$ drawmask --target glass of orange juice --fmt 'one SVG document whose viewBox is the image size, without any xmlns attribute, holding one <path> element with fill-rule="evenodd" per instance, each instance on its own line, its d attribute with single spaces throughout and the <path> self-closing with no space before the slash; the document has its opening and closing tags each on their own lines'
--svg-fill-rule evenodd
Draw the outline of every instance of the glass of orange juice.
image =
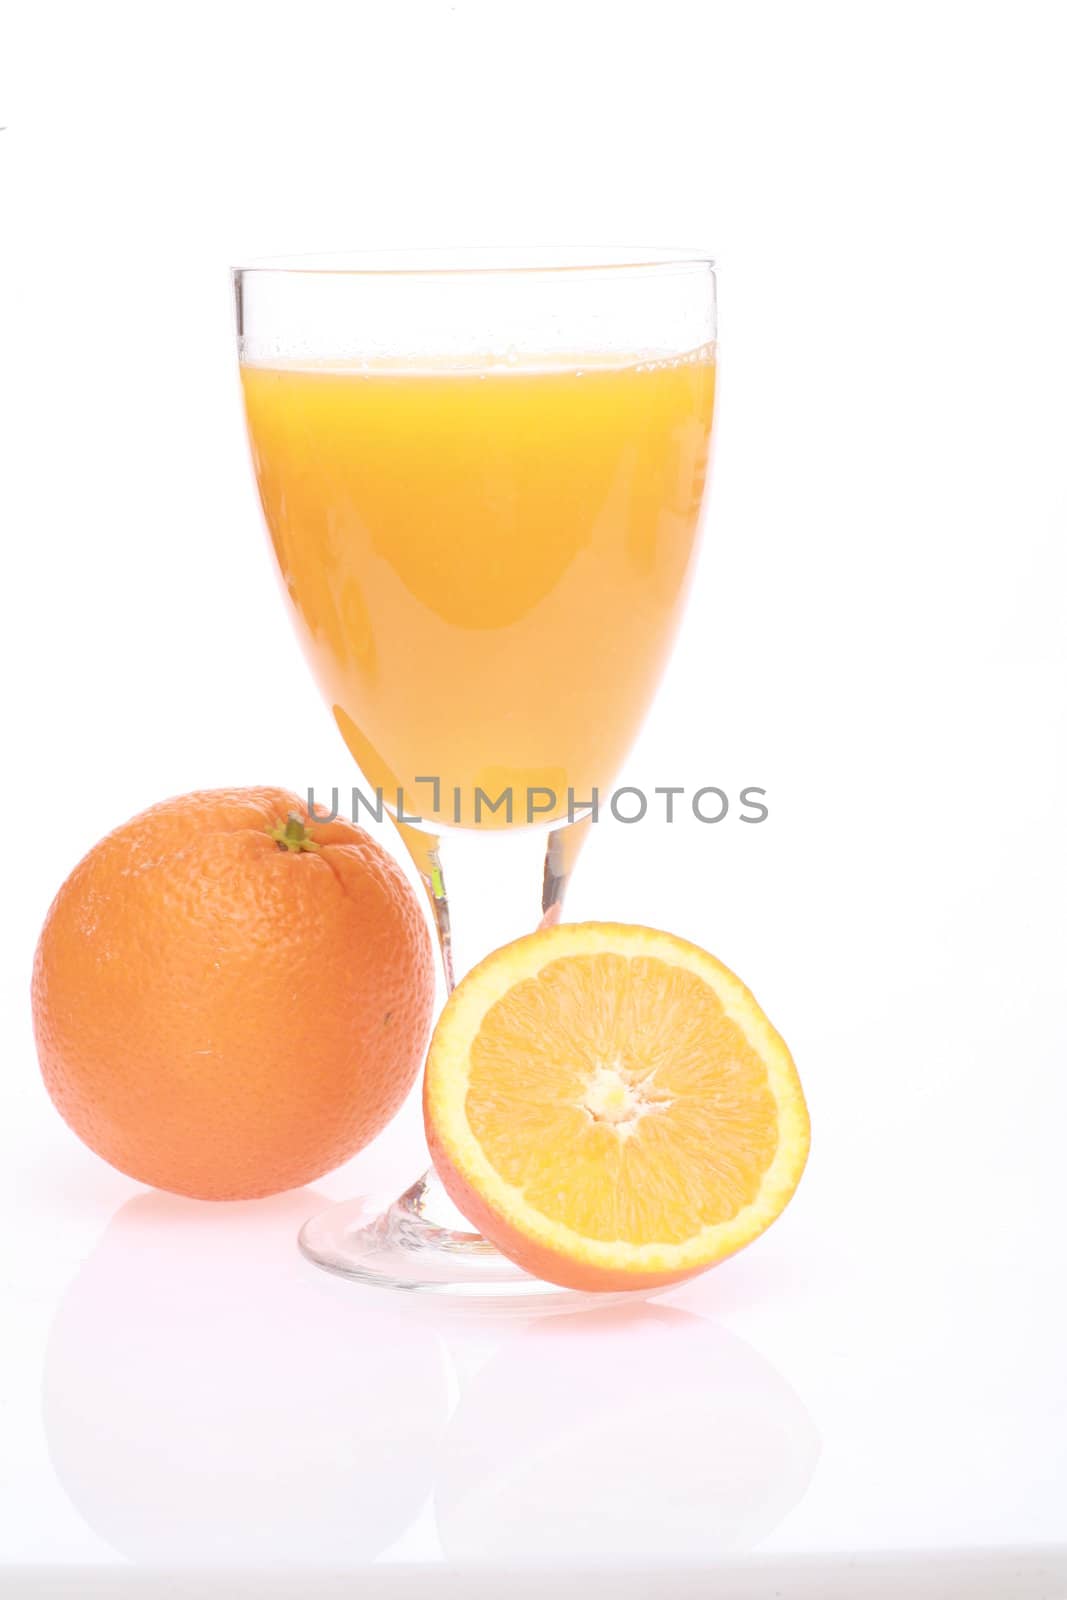
<svg viewBox="0 0 1067 1600">
<path fill-rule="evenodd" d="M 344 815 L 393 819 L 428 892 L 448 989 L 485 953 L 559 915 L 573 864 L 653 697 L 684 606 L 704 497 L 716 380 L 714 264 L 699 253 L 675 251 L 479 252 L 413 252 L 387 257 L 293 257 L 234 271 L 241 381 L 256 481 L 289 609 L 310 667 L 358 769 L 359 782 L 331 796 Z M 430 1172 L 390 1206 L 353 1200 L 309 1221 L 300 1244 L 319 1264 L 362 1281 L 471 1298 L 567 1298 L 570 1292 L 538 1283 L 500 1256 L 452 1209 Z"/>
</svg>

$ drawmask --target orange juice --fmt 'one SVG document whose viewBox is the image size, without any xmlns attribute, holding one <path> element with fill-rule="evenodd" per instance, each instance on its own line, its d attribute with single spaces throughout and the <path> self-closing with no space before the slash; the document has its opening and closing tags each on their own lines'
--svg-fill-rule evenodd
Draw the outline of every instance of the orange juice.
<svg viewBox="0 0 1067 1600">
<path fill-rule="evenodd" d="M 610 785 L 654 693 L 682 609 L 705 480 L 715 384 L 713 351 L 704 349 L 670 361 L 608 365 L 605 360 L 456 370 L 369 366 L 243 365 L 242 379 L 254 464 L 266 520 L 303 647 L 343 735 L 368 784 L 383 791 L 387 805 L 444 825 L 493 826 L 559 819 Z M 489 808 L 507 789 L 514 805 Z"/>
</svg>

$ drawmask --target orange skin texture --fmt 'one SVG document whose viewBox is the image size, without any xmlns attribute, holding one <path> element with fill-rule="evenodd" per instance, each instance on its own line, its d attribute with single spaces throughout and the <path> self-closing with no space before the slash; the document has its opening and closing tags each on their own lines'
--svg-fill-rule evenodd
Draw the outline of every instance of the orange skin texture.
<svg viewBox="0 0 1067 1600">
<path fill-rule="evenodd" d="M 575 1260 L 536 1242 L 510 1225 L 491 1208 L 450 1159 L 434 1129 L 431 1119 L 426 1115 L 426 1134 L 434 1169 L 453 1203 L 478 1231 L 511 1260 L 536 1277 L 572 1289 L 605 1292 L 628 1290 L 647 1290 L 686 1280 L 708 1269 L 703 1265 L 684 1272 L 648 1273 L 609 1270 Z M 428 1103 L 424 1094 L 424 1115 Z"/>
<path fill-rule="evenodd" d="M 107 835 L 76 867 L 52 903 L 37 946 L 32 983 L 33 1020 L 43 1081 L 59 1112 L 88 1147 L 132 1178 L 176 1193 L 206 1199 L 251 1199 L 306 1184 L 347 1160 L 375 1137 L 401 1106 L 419 1070 L 428 1037 L 434 998 L 433 950 L 421 908 L 398 865 L 368 834 L 348 822 L 312 820 L 298 797 L 280 788 L 199 791 L 155 806 Z M 294 812 L 320 849 L 289 851 L 269 835 Z"/>
</svg>

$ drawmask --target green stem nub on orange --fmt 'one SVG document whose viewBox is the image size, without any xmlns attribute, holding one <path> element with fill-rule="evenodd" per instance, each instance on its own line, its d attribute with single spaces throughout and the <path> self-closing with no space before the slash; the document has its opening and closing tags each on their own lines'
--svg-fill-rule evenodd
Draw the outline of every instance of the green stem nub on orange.
<svg viewBox="0 0 1067 1600">
<path fill-rule="evenodd" d="M 296 812 L 290 812 L 286 820 L 266 830 L 271 838 L 275 841 L 280 849 L 291 852 L 310 851 L 317 851 L 322 847 L 311 838 L 304 822 Z"/>
</svg>

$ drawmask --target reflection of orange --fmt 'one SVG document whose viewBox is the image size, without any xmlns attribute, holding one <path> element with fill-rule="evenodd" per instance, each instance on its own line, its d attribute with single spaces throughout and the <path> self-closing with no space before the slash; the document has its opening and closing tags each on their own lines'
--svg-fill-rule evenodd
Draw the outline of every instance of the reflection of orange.
<svg viewBox="0 0 1067 1600">
<path fill-rule="evenodd" d="M 535 1318 L 521 1331 L 486 1350 L 484 1323 L 471 1324 L 473 1374 L 462 1386 L 442 1444 L 434 1497 L 437 1524 L 445 1558 L 456 1566 L 522 1567 L 547 1561 L 571 1571 L 601 1565 L 608 1550 L 616 1572 L 661 1569 L 666 1550 L 677 1569 L 697 1572 L 729 1551 L 748 1550 L 771 1534 L 807 1490 L 821 1449 L 818 1431 L 800 1396 L 766 1358 L 726 1329 L 676 1306 L 633 1301 L 567 1315 Z M 701 1591 L 665 1574 L 636 1591 L 667 1596 Z M 448 1334 L 462 1374 L 464 1326 Z M 720 1595 L 747 1591 L 726 1581 L 717 1588 Z"/>
<path fill-rule="evenodd" d="M 403 1534 L 430 1493 L 450 1403 L 443 1349 L 435 1328 L 389 1296 L 366 1296 L 358 1308 L 321 1273 L 310 1271 L 292 1243 L 301 1222 L 328 1204 L 328 1196 L 306 1188 L 268 1199 L 220 1208 L 143 1190 L 121 1206 L 71 1284 L 56 1313 L 45 1353 L 40 1410 L 52 1469 L 79 1516 L 124 1560 L 150 1569 L 304 1569 L 310 1558 L 337 1572 L 370 1561 Z M 115 1554 L 98 1582 L 104 1594 L 122 1594 Z M 284 1592 L 302 1597 L 317 1586 L 296 1581 Z"/>
<path fill-rule="evenodd" d="M 361 830 L 343 821 L 309 823 L 305 806 L 285 790 L 259 788 L 194 793 L 154 807 L 113 832 L 90 852 L 59 891 L 42 931 L 34 967 L 33 1008 L 39 1056 L 47 1088 L 62 1115 L 85 1142 L 114 1166 L 145 1183 L 202 1198 L 252 1198 L 303 1184 L 342 1163 L 376 1135 L 401 1104 L 417 1072 L 429 1027 L 434 985 L 430 939 L 418 904 L 397 864 Z"/>
<path fill-rule="evenodd" d="M 427 1132 L 441 1181 L 464 1214 L 513 1260 L 537 1275 L 573 1288 L 614 1290 L 657 1286 L 689 1276 L 735 1252 L 771 1224 L 793 1193 L 806 1161 L 809 1133 L 804 1099 L 789 1052 L 746 988 L 712 956 L 670 935 L 610 923 L 546 928 L 500 950 L 469 974 L 453 995 L 434 1033 L 424 1082 Z"/>
</svg>

